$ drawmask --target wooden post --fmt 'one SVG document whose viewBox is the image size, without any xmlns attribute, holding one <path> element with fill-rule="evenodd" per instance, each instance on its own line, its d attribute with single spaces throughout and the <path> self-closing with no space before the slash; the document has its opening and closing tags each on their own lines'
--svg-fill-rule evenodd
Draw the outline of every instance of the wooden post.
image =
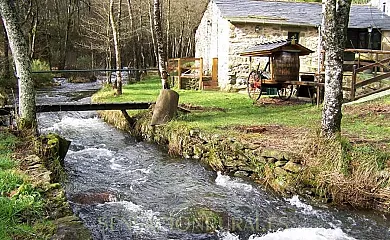
<svg viewBox="0 0 390 240">
<path fill-rule="evenodd" d="M 375 62 L 376 63 L 378 63 L 378 53 L 376 53 Z M 377 70 L 379 66 L 377 67 L 375 67 L 374 76 L 378 75 L 377 74 Z"/>
<path fill-rule="evenodd" d="M 212 74 L 212 82 L 217 82 L 218 80 L 218 58 L 213 58 Z"/>
<path fill-rule="evenodd" d="M 249 59 L 249 74 L 252 70 L 252 56 L 250 56 Z"/>
<path fill-rule="evenodd" d="M 358 63 L 357 68 L 360 68 L 360 59 L 361 55 L 359 51 L 358 56 Z"/>
<path fill-rule="evenodd" d="M 182 86 L 181 81 L 181 58 L 180 58 L 176 61 L 178 61 L 177 71 L 178 77 L 178 88 L 180 89 L 182 88 L 181 84 Z"/>
<path fill-rule="evenodd" d="M 351 84 L 351 93 L 350 100 L 353 101 L 355 100 L 355 95 L 356 91 L 355 87 L 356 83 L 357 73 L 356 71 L 357 67 L 356 65 L 353 65 L 352 79 Z"/>
<path fill-rule="evenodd" d="M 274 81 L 274 75 L 273 62 L 273 58 L 271 55 L 269 58 L 270 66 L 270 68 L 271 80 Z"/>
<path fill-rule="evenodd" d="M 203 58 L 200 58 L 200 59 L 199 73 L 200 71 L 199 75 L 200 73 L 199 78 L 199 90 L 203 90 Z"/>
<path fill-rule="evenodd" d="M 321 88 L 323 88 L 319 85 L 317 85 L 316 88 L 316 103 L 318 108 L 320 106 L 320 102 L 321 96 L 320 97 L 321 92 Z M 321 83 L 322 76 L 321 75 L 321 71 L 319 71 L 317 75 L 317 83 Z"/>
</svg>

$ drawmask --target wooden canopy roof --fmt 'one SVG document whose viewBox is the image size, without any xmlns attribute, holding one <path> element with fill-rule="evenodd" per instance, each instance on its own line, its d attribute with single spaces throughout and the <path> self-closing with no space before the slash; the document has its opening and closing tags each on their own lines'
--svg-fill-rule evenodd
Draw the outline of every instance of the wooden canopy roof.
<svg viewBox="0 0 390 240">
<path fill-rule="evenodd" d="M 279 40 L 281 41 L 277 41 L 259 44 L 252 47 L 247 48 L 244 52 L 239 55 L 244 56 L 268 56 L 274 54 L 272 53 L 281 52 L 295 52 L 299 53 L 299 56 L 310 55 L 308 54 L 315 52 L 297 43 L 295 43 L 289 40 Z"/>
</svg>

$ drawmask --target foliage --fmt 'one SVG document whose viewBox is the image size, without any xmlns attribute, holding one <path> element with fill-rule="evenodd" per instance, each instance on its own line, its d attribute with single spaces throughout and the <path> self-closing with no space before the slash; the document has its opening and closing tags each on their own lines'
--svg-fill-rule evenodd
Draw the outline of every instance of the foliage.
<svg viewBox="0 0 390 240">
<path fill-rule="evenodd" d="M 79 56 L 76 61 L 76 64 L 75 69 L 89 69 L 91 68 L 91 64 L 92 60 L 90 56 L 88 56 L 82 55 L 84 56 Z"/>
<path fill-rule="evenodd" d="M 0 88 L 8 89 L 13 88 L 15 88 L 17 85 L 17 80 L 15 76 L 5 77 L 7 76 L 1 75 L 0 76 Z"/>
<path fill-rule="evenodd" d="M 52 82 L 54 76 L 50 73 L 32 73 L 32 77 L 34 82 L 36 86 L 43 86 L 50 85 Z M 39 71 L 49 71 L 51 70 L 49 64 L 43 60 L 35 59 L 32 61 L 32 67 L 31 65 L 32 72 Z"/>
<path fill-rule="evenodd" d="M 53 228 L 50 222 L 41 219 L 43 214 L 44 202 L 39 190 L 34 187 L 30 182 L 29 177 L 25 175 L 18 170 L 18 163 L 12 159 L 11 155 L 18 142 L 18 138 L 7 132 L 0 132 L 0 239 L 47 239 L 50 237 L 45 235 L 43 229 Z"/>
</svg>

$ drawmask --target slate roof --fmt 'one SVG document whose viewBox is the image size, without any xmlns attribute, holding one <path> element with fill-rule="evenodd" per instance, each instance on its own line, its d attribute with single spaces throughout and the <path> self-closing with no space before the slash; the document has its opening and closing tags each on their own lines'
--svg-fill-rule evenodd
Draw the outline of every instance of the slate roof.
<svg viewBox="0 0 390 240">
<path fill-rule="evenodd" d="M 253 0 L 213 0 L 217 5 L 221 11 L 223 17 L 232 22 L 245 22 L 258 23 L 273 23 L 300 26 L 317 26 L 321 24 L 322 3 L 288 2 L 269 1 Z M 366 28 L 370 26 L 385 30 L 390 30 L 390 16 L 385 14 L 375 7 L 373 7 L 366 5 L 351 5 L 349 28 Z"/>
<path fill-rule="evenodd" d="M 279 41 L 269 42 L 256 45 L 248 48 L 242 53 L 241 52 L 241 56 L 263 56 L 270 55 L 275 52 L 284 51 L 289 51 L 298 52 L 300 56 L 307 55 L 311 53 L 313 53 L 313 51 L 297 43 L 293 44 L 292 45 L 291 41 L 285 40 L 281 40 Z"/>
</svg>

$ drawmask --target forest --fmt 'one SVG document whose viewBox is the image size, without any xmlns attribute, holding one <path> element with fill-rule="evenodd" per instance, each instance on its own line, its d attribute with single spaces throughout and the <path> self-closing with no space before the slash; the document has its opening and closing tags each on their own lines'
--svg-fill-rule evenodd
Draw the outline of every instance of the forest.
<svg viewBox="0 0 390 240">
<path fill-rule="evenodd" d="M 118 44 L 120 48 L 122 66 L 141 68 L 156 66 L 156 56 L 157 52 L 155 35 L 153 29 L 153 1 L 134 0 L 24 0 L 15 2 L 20 23 L 28 44 L 29 54 L 32 59 L 38 59 L 52 69 L 76 69 L 111 68 L 115 64 L 114 43 L 114 33 L 118 34 Z M 208 1 L 204 0 L 199 1 L 183 0 L 178 1 L 164 0 L 161 5 L 162 24 L 167 57 L 181 57 L 194 55 L 194 33 Z M 0 50 L 2 75 L 2 80 L 12 76 L 12 59 L 3 23 L 3 30 L 1 34 L 2 49 Z"/>
</svg>

